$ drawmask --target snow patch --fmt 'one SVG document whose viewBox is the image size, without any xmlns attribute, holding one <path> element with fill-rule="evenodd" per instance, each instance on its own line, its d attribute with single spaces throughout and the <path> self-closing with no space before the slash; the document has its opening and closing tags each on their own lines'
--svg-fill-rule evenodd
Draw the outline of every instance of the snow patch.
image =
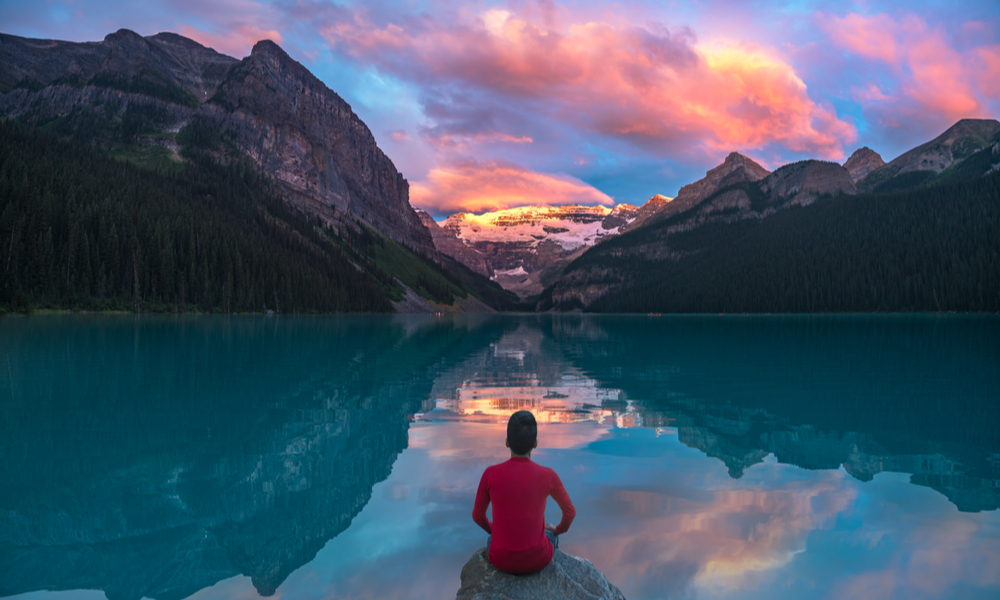
<svg viewBox="0 0 1000 600">
<path fill-rule="evenodd" d="M 494 271 L 494 276 L 490 278 L 494 280 L 500 276 L 517 276 L 528 275 L 528 272 L 524 270 L 523 265 L 516 268 L 504 271 Z"/>
</svg>

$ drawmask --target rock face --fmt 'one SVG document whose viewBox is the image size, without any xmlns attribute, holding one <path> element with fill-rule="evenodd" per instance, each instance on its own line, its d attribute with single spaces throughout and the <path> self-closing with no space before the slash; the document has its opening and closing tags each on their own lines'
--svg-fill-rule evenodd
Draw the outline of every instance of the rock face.
<svg viewBox="0 0 1000 600">
<path fill-rule="evenodd" d="M 222 119 L 226 127 L 236 133 L 237 143 L 265 172 L 272 173 L 287 189 L 288 195 L 307 210 L 331 222 L 336 221 L 338 211 L 361 219 L 391 238 L 427 255 L 433 255 L 433 243 L 430 234 L 409 203 L 409 185 L 390 160 L 377 146 L 369 129 L 343 100 L 273 42 L 266 40 L 256 43 L 250 56 L 232 69 L 215 96 L 215 103 L 233 111 Z"/>
<path fill-rule="evenodd" d="M 751 159 L 733 151 L 728 155 L 723 163 L 707 172 L 706 177 L 681 188 L 677 196 L 659 212 L 657 216 L 664 217 L 683 212 L 691 208 L 707 198 L 720 189 L 738 183 L 750 181 L 758 181 L 770 175 L 770 171 L 764 168 Z"/>
<path fill-rule="evenodd" d="M 512 575 L 497 570 L 486 560 L 486 548 L 476 551 L 463 568 L 461 574 L 461 586 L 455 600 L 625 600 L 625 596 L 590 562 L 582 558 L 566 554 L 557 549 L 551 563 L 539 573 L 524 576 Z"/>
<path fill-rule="evenodd" d="M 852 194 L 856 193 L 854 181 L 847 169 L 836 163 L 813 160 L 804 160 L 786 165 L 777 170 L 761 182 L 760 190 L 767 195 L 771 204 L 807 204 L 823 195 Z"/>
<path fill-rule="evenodd" d="M 417 210 L 418 215 L 431 234 L 435 248 L 440 252 L 454 258 L 474 271 L 486 277 L 492 277 L 494 273 L 485 255 L 474 247 L 465 243 L 457 237 L 454 230 L 441 227 L 429 214 L 421 210 Z"/>
<path fill-rule="evenodd" d="M 361 220 L 391 238 L 423 254 L 436 257 L 431 236 L 409 204 L 407 182 L 377 145 L 370 131 L 346 102 L 271 41 L 259 42 L 241 62 L 171 32 L 145 38 L 123 28 L 100 42 L 74 43 L 0 35 L 0 116 L 60 116 L 78 110 L 121 116 L 132 105 L 162 108 L 170 121 L 158 124 L 167 135 L 199 118 L 226 132 L 240 155 L 245 156 L 274 177 L 285 200 L 294 207 L 335 227 Z"/>
<path fill-rule="evenodd" d="M 992 119 L 962 119 L 936 138 L 905 153 L 881 167 L 874 170 L 857 182 L 860 191 L 872 191 L 891 180 L 910 173 L 930 175 L 937 174 L 964 161 L 980 151 L 1000 142 L 1000 122 Z"/>
<path fill-rule="evenodd" d="M 872 171 L 886 164 L 880 155 L 867 147 L 862 147 L 855 151 L 843 165 L 848 171 L 855 183 Z"/>
</svg>

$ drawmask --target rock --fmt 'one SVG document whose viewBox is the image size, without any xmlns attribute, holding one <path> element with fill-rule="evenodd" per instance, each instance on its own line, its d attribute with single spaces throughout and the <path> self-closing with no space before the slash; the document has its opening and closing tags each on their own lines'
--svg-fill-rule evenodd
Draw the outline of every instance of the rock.
<svg viewBox="0 0 1000 600">
<path fill-rule="evenodd" d="M 566 554 L 557 549 L 551 563 L 540 572 L 529 575 L 512 575 L 497 570 L 487 561 L 485 547 L 475 552 L 463 568 L 461 574 L 462 585 L 458 592 L 456 600 L 546 600 L 554 599 L 571 600 L 625 600 L 625 596 L 589 561 L 582 558 Z"/>
<path fill-rule="evenodd" d="M 867 147 L 862 147 L 855 151 L 843 165 L 848 171 L 855 183 L 872 171 L 886 164 L 880 155 Z"/>
</svg>

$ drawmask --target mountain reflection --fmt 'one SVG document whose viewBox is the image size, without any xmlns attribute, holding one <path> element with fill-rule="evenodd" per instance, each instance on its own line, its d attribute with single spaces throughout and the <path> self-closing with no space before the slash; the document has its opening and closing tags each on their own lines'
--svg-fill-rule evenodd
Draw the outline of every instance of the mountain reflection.
<svg viewBox="0 0 1000 600">
<path fill-rule="evenodd" d="M 618 388 L 648 425 L 666 422 L 677 428 L 679 440 L 723 461 L 734 479 L 772 453 L 778 461 L 810 469 L 844 469 L 860 481 L 869 481 L 877 472 L 890 471 L 912 474 L 911 482 L 938 490 L 962 511 L 996 510 L 1000 505 L 1000 433 L 994 425 L 1000 418 L 1000 320 L 991 317 L 873 316 L 792 317 L 695 317 L 646 323 L 628 318 L 613 324 L 597 319 L 580 320 L 572 329 L 553 327 L 553 334 L 574 366 L 606 387 Z"/>
<path fill-rule="evenodd" d="M 9 400 L 3 401 L 0 480 L 0 596 L 35 590 L 102 589 L 110 600 L 182 598 L 237 573 L 249 576 L 260 595 L 272 595 L 289 573 L 312 559 L 328 540 L 344 530 L 369 499 L 373 485 L 386 478 L 396 457 L 406 446 L 408 417 L 424 407 L 438 363 L 447 352 L 463 352 L 463 344 L 479 344 L 472 324 L 420 323 L 384 318 L 288 319 L 98 318 L 7 321 L 1 323 Z"/>
<path fill-rule="evenodd" d="M 526 318 L 499 339 L 440 375 L 434 384 L 435 410 L 417 418 L 434 420 L 457 419 L 504 424 L 513 410 L 532 409 L 541 424 L 608 420 L 621 429 L 636 426 L 675 430 L 680 441 L 724 462 L 734 479 L 772 453 L 781 462 L 809 469 L 843 469 L 862 482 L 884 471 L 910 473 L 912 483 L 937 489 L 963 512 L 1000 509 L 1000 434 L 994 425 L 1000 418 L 1000 322 L 993 318 L 849 317 L 691 317 L 676 319 L 585 317 Z"/>
<path fill-rule="evenodd" d="M 822 472 L 808 482 L 780 481 L 765 489 L 725 489 L 689 480 L 704 469 L 670 470 L 671 485 L 603 486 L 597 478 L 581 492 L 578 507 L 609 520 L 595 519 L 590 557 L 615 579 L 636 578 L 644 595 L 679 593 L 696 574 L 720 578 L 789 561 L 809 535 L 858 501 L 845 473 L 864 483 L 887 471 L 909 474 L 911 483 L 936 489 L 962 512 L 1000 508 L 1000 342 L 1000 319 L 939 317 L 611 317 L 529 316 L 242 318 L 58 317 L 0 321 L 0 390 L 10 390 L 0 409 L 0 597 L 36 590 L 101 589 L 110 600 L 181 599 L 234 575 L 248 575 L 259 594 L 270 595 L 358 516 L 409 444 L 412 464 L 444 456 L 437 499 L 444 520 L 466 519 L 471 500 L 452 479 L 468 480 L 471 494 L 483 466 L 502 458 L 504 425 L 510 413 L 525 407 L 540 420 L 540 449 L 587 448 L 600 468 L 555 453 L 544 456 L 581 487 L 589 469 L 673 468 L 643 454 L 652 447 L 608 439 L 608 430 L 637 428 L 672 437 L 725 465 L 716 469 L 725 481 L 753 479 L 749 467 L 773 460 Z M 387 492 L 395 503 L 420 500 L 402 483 Z M 381 586 L 375 572 L 365 585 Z"/>
</svg>

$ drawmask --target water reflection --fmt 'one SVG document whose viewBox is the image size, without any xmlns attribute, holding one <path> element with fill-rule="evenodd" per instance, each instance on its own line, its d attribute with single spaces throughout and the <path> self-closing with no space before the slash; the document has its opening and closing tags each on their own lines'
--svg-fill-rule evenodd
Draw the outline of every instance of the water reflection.
<svg viewBox="0 0 1000 600">
<path fill-rule="evenodd" d="M 561 545 L 594 561 L 630 598 L 701 597 L 987 597 L 1000 591 L 1000 522 L 995 511 L 1000 504 L 1000 320 L 991 318 L 875 317 L 687 318 L 533 317 L 226 319 L 37 319 L 0 321 L 0 389 L 11 389 L 0 411 L 0 597 L 40 589 L 103 589 L 110 599 L 243 596 L 247 587 L 292 598 L 405 598 L 453 596 L 461 566 L 483 540 L 469 516 L 479 476 L 487 465 L 504 460 L 504 425 L 511 411 L 530 408 L 541 422 L 538 461 L 559 471 L 582 517 Z"/>
<path fill-rule="evenodd" d="M 373 484 L 386 478 L 398 453 L 406 447 L 408 416 L 423 409 L 440 356 L 475 340 L 475 323 L 414 326 L 413 322 L 384 319 L 299 320 L 163 318 L 96 318 L 1 321 L 7 396 L 3 403 L 0 484 L 0 596 L 40 589 L 102 589 L 110 599 L 182 598 L 235 574 L 248 575 L 260 595 L 272 595 L 290 573 L 313 558 L 326 542 L 344 530 L 368 501 Z"/>
</svg>

